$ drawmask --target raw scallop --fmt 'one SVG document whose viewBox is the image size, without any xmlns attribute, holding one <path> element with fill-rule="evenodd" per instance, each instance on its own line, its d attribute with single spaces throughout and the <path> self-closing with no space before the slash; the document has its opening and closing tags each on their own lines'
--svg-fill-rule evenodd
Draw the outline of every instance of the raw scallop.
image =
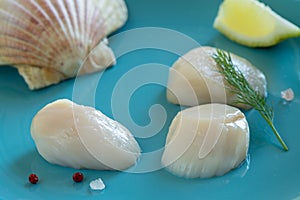
<svg viewBox="0 0 300 200">
<path fill-rule="evenodd" d="M 192 106 L 210 103 L 224 103 L 246 109 L 250 109 L 248 105 L 240 104 L 236 104 L 236 95 L 229 91 L 227 83 L 224 84 L 224 77 L 219 73 L 215 62 L 212 56 L 216 51 L 216 49 L 211 47 L 201 47 L 192 50 L 176 61 L 170 70 L 169 75 L 167 95 L 168 100 L 173 103 L 188 106 Z M 266 96 L 267 91 L 266 88 L 266 79 L 263 73 L 252 65 L 250 62 L 245 59 L 231 53 L 233 64 L 235 64 L 243 74 L 253 89 L 258 91 L 262 96 Z"/>
<path fill-rule="evenodd" d="M 37 113 L 32 122 L 31 129 L 31 135 L 41 156 L 51 163 L 74 168 L 82 168 L 102 170 L 124 170 L 135 164 L 140 154 L 140 149 L 138 144 L 129 130 L 119 123 L 109 118 L 99 111 L 91 107 L 78 105 L 66 99 L 56 101 L 47 105 Z"/>
<path fill-rule="evenodd" d="M 162 159 L 162 164 L 172 173 L 181 177 L 192 178 L 206 178 L 216 176 L 220 176 L 237 167 L 241 164 L 246 157 L 249 144 L 249 131 L 248 124 L 243 113 L 236 108 L 223 104 L 208 104 L 189 108 L 178 113 L 172 122 L 169 131 L 166 142 L 165 150 Z"/>
</svg>

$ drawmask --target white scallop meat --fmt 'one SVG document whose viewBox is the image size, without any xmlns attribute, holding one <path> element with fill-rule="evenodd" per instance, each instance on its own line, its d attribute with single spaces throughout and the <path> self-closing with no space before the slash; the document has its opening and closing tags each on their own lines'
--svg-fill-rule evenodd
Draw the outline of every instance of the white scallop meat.
<svg viewBox="0 0 300 200">
<path fill-rule="evenodd" d="M 249 131 L 248 124 L 243 113 L 236 108 L 223 104 L 205 104 L 207 105 L 196 106 L 179 112 L 173 120 L 168 133 L 164 152 L 162 158 L 162 165 L 166 167 L 168 171 L 180 177 L 193 178 L 207 178 L 215 176 L 220 176 L 239 166 L 245 159 L 248 151 L 249 143 Z"/>
<path fill-rule="evenodd" d="M 31 134 L 40 155 L 51 163 L 78 169 L 83 168 L 101 170 L 124 170 L 134 165 L 140 155 L 140 147 L 129 130 L 119 123 L 109 118 L 99 111 L 93 108 L 76 104 L 68 100 L 64 99 L 53 102 L 47 105 L 36 114 L 32 121 L 31 128 Z"/>
<path fill-rule="evenodd" d="M 208 47 L 201 47 L 193 49 L 189 52 L 178 59 L 173 65 L 170 70 L 167 88 L 167 99 L 173 103 L 188 106 L 192 106 L 210 103 L 224 103 L 246 109 L 250 108 L 248 105 L 237 103 L 236 104 L 237 96 L 230 91 L 229 86 L 225 80 L 223 75 L 219 73 L 216 63 L 212 57 L 216 52 L 215 48 L 206 46 Z M 230 53 L 233 64 L 237 66 L 251 86 L 254 90 L 258 91 L 260 95 L 265 96 L 267 95 L 266 83 L 266 79 L 264 74 L 247 60 L 232 53 Z"/>
</svg>

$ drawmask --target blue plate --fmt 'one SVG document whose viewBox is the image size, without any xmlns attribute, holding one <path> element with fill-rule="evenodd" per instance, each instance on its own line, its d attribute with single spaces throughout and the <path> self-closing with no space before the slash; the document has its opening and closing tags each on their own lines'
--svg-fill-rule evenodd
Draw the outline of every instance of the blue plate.
<svg viewBox="0 0 300 200">
<path fill-rule="evenodd" d="M 300 38 L 289 39 L 271 48 L 258 49 L 245 47 L 232 42 L 213 29 L 212 24 L 221 0 L 204 1 L 192 0 L 181 1 L 141 0 L 127 0 L 129 11 L 129 19 L 127 24 L 109 39 L 118 59 L 118 64 L 102 73 L 97 73 L 66 81 L 60 84 L 37 91 L 30 91 L 16 69 L 9 67 L 0 67 L 0 74 L 0 199 L 111 199 L 255 199 L 293 199 L 300 196 L 300 158 L 300 137 L 298 125 L 300 116 Z M 278 130 L 290 148 L 288 152 L 282 151 L 272 132 L 257 112 L 253 110 L 246 112 L 251 131 L 251 142 L 249 152 L 249 162 L 221 177 L 189 180 L 177 177 L 160 168 L 159 161 L 167 132 L 171 121 L 180 108 L 167 102 L 165 95 L 165 89 L 168 73 L 168 68 L 178 57 L 198 45 L 210 45 L 233 52 L 248 59 L 266 74 L 268 82 L 268 102 L 273 105 L 275 114 L 274 122 Z M 136 137 L 143 151 L 143 156 L 137 165 L 126 172 L 81 170 L 85 175 L 85 182 L 73 184 L 72 175 L 76 170 L 49 164 L 38 154 L 30 135 L 31 120 L 38 110 L 48 103 L 61 98 L 73 99 L 75 102 L 93 106 L 102 111 L 107 115 L 120 121 L 130 129 Z M 277 1 L 272 0 L 263 1 L 284 17 L 300 26 L 300 1 L 296 0 Z M 89 181 L 102 177 L 107 187 L 102 193 L 89 190 Z M 295 99 L 289 103 L 281 100 L 280 92 L 291 87 L 295 93 Z M 30 173 L 37 173 L 41 179 L 37 185 L 30 185 L 27 180 Z"/>
</svg>

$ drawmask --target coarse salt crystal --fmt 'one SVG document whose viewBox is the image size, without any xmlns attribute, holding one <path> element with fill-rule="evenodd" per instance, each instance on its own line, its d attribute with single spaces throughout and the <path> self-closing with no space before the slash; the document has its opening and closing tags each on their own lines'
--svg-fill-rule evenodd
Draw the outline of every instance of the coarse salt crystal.
<svg viewBox="0 0 300 200">
<path fill-rule="evenodd" d="M 101 190 L 105 189 L 105 185 L 102 180 L 103 179 L 99 178 L 90 182 L 90 188 L 93 190 Z"/>
<path fill-rule="evenodd" d="M 289 89 L 282 91 L 281 92 L 281 98 L 286 100 L 287 101 L 292 101 L 294 98 L 294 93 L 292 89 L 290 87 Z"/>
</svg>

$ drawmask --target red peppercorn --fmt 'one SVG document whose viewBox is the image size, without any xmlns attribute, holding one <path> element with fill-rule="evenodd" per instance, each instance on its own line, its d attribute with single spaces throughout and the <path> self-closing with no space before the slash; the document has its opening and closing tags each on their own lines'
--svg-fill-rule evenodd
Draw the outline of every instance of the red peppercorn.
<svg viewBox="0 0 300 200">
<path fill-rule="evenodd" d="M 77 172 L 73 174 L 73 178 L 74 182 L 82 182 L 82 181 L 84 177 L 82 173 L 81 172 Z"/>
<path fill-rule="evenodd" d="M 33 184 L 36 184 L 38 181 L 38 176 L 35 174 L 30 174 L 29 177 L 29 182 Z"/>
</svg>

